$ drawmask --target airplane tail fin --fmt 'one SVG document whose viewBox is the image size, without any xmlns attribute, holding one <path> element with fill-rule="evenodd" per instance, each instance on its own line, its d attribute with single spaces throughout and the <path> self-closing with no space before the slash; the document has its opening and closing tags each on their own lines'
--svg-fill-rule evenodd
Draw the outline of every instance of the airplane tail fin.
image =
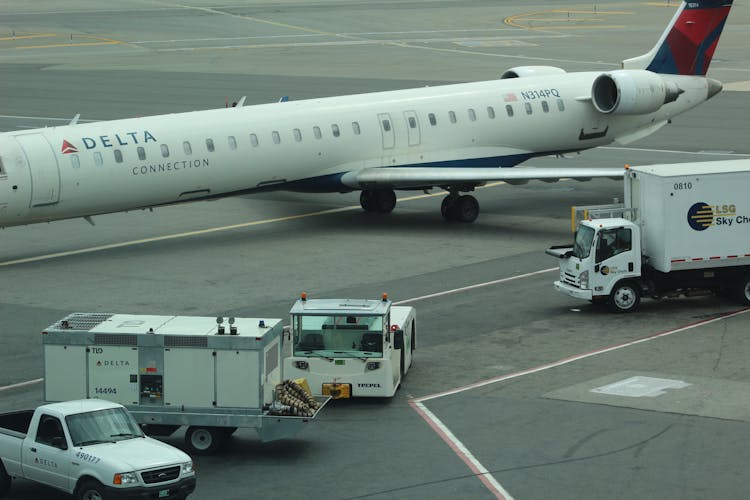
<svg viewBox="0 0 750 500">
<path fill-rule="evenodd" d="M 622 65 L 623 69 L 645 69 L 655 73 L 705 76 L 729 13 L 733 0 L 684 0 L 655 46 L 646 54 L 623 61 Z"/>
</svg>

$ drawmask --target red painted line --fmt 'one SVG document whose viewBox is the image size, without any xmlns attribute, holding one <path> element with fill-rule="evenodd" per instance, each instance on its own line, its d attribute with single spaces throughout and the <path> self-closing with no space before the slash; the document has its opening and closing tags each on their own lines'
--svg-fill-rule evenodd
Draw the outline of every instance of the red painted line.
<svg viewBox="0 0 750 500">
<path fill-rule="evenodd" d="M 672 263 L 679 262 L 684 262 L 687 260 L 685 259 L 672 259 L 671 261 Z"/>
<path fill-rule="evenodd" d="M 727 256 L 727 258 L 738 258 L 738 256 L 736 255 L 731 255 Z"/>
<path fill-rule="evenodd" d="M 702 258 L 694 258 L 691 260 L 696 261 L 701 261 L 704 259 Z"/>
<path fill-rule="evenodd" d="M 714 260 L 721 259 L 721 257 L 717 256 L 713 256 L 708 258 L 711 260 Z"/>
</svg>

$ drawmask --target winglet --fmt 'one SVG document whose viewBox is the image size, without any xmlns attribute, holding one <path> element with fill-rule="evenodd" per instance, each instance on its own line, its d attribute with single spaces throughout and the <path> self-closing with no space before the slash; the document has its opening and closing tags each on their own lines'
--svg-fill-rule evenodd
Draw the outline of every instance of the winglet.
<svg viewBox="0 0 750 500">
<path fill-rule="evenodd" d="M 662 74 L 697 75 L 702 76 L 706 74 L 730 10 L 733 0 L 690 0 L 689 2 L 683 1 L 657 43 L 648 53 L 623 61 L 622 65 L 623 69 L 643 69 Z"/>
</svg>

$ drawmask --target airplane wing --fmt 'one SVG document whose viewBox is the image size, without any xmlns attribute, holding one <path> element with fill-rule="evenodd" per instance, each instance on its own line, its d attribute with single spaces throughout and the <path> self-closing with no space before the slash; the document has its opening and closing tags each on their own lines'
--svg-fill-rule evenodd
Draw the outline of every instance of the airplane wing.
<svg viewBox="0 0 750 500">
<path fill-rule="evenodd" d="M 355 189 L 416 189 L 450 185 L 462 185 L 475 186 L 494 181 L 503 181 L 509 184 L 524 184 L 531 180 L 538 180 L 546 182 L 556 182 L 562 178 L 586 181 L 595 178 L 609 178 L 615 180 L 622 179 L 626 170 L 622 168 L 540 168 L 534 167 L 490 168 L 435 168 L 413 167 L 383 167 L 381 168 L 369 168 L 344 174 L 341 180 L 346 185 Z"/>
</svg>

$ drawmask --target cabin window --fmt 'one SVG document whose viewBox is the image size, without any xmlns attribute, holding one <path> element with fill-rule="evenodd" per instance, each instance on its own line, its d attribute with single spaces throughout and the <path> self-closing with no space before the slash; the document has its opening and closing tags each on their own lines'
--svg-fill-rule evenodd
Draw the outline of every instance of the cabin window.
<svg viewBox="0 0 750 500">
<path fill-rule="evenodd" d="M 474 109 L 469 108 L 468 110 L 468 114 L 470 121 L 476 121 L 476 114 Z"/>
<path fill-rule="evenodd" d="M 228 145 L 231 151 L 232 150 L 236 150 L 237 148 L 237 142 L 235 137 L 233 136 L 228 136 Z"/>
<path fill-rule="evenodd" d="M 103 165 L 103 161 L 102 154 L 99 152 L 94 152 L 93 157 L 94 157 L 94 161 L 96 166 L 101 166 Z"/>
<path fill-rule="evenodd" d="M 487 109 L 487 113 L 489 118 L 491 119 L 495 119 L 496 116 L 494 108 L 492 106 L 488 106 Z"/>
<path fill-rule="evenodd" d="M 162 156 L 165 158 L 169 157 L 169 149 L 167 145 L 165 144 L 161 144 L 160 147 Z"/>
<path fill-rule="evenodd" d="M 191 155 L 192 153 L 192 149 L 191 145 L 188 141 L 184 141 L 183 144 L 183 149 L 185 154 L 187 155 Z"/>
<path fill-rule="evenodd" d="M 338 125 L 336 124 L 332 124 L 331 127 L 333 136 L 335 137 L 339 137 L 340 135 L 340 130 Z"/>
<path fill-rule="evenodd" d="M 564 101 L 561 99 L 557 99 L 557 106 L 559 111 L 563 111 L 565 110 Z"/>
<path fill-rule="evenodd" d="M 509 104 L 508 103 L 505 107 L 507 115 L 507 116 L 512 117 L 514 116 L 514 112 L 513 107 Z"/>
<path fill-rule="evenodd" d="M 432 126 L 436 126 L 437 122 L 436 117 L 434 113 L 429 113 L 428 117 L 429 121 Z"/>
<path fill-rule="evenodd" d="M 410 128 L 415 129 L 417 126 L 416 118 L 412 116 L 408 116 L 408 121 Z"/>
<path fill-rule="evenodd" d="M 313 129 L 314 137 L 317 139 L 321 139 L 322 137 L 322 135 L 320 127 L 316 126 L 314 126 Z"/>
<path fill-rule="evenodd" d="M 123 161 L 123 155 L 121 150 L 117 149 L 116 149 L 113 151 L 115 160 L 117 163 L 122 163 Z"/>
<path fill-rule="evenodd" d="M 352 122 L 352 128 L 355 135 L 360 135 L 361 131 L 360 126 L 358 122 Z"/>
<path fill-rule="evenodd" d="M 143 147 L 139 146 L 138 148 L 137 146 L 137 153 L 138 157 L 140 160 L 144 160 L 146 159 L 146 155 L 145 150 Z"/>
<path fill-rule="evenodd" d="M 208 152 L 213 152 L 215 149 L 214 142 L 213 140 L 209 138 L 210 139 L 206 139 L 206 145 Z"/>
<path fill-rule="evenodd" d="M 391 129 L 391 125 L 389 120 L 383 120 L 382 123 L 383 129 L 385 132 L 389 132 Z"/>
<path fill-rule="evenodd" d="M 272 137 L 274 144 L 280 144 L 281 141 L 279 132 L 277 131 L 273 131 L 272 133 Z"/>
<path fill-rule="evenodd" d="M 532 108 L 531 103 L 526 102 L 524 104 L 526 112 L 526 114 L 531 115 L 532 113 Z"/>
<path fill-rule="evenodd" d="M 294 130 L 293 128 L 293 133 L 295 141 L 300 142 L 302 141 L 302 137 L 300 129 L 296 128 Z"/>
<path fill-rule="evenodd" d="M 256 134 L 255 133 L 251 133 L 250 136 L 250 140 L 251 144 L 253 147 L 257 147 L 259 144 L 258 138 Z"/>
<path fill-rule="evenodd" d="M 454 111 L 449 111 L 449 121 L 454 124 L 457 122 L 456 115 Z"/>
<path fill-rule="evenodd" d="M 80 167 L 80 161 L 78 155 L 70 155 L 71 164 L 73 168 L 77 168 L 76 169 Z"/>
<path fill-rule="evenodd" d="M 549 111 L 549 106 L 547 101 L 546 100 L 542 100 L 544 101 L 541 101 L 541 104 L 543 112 L 548 113 Z"/>
</svg>

